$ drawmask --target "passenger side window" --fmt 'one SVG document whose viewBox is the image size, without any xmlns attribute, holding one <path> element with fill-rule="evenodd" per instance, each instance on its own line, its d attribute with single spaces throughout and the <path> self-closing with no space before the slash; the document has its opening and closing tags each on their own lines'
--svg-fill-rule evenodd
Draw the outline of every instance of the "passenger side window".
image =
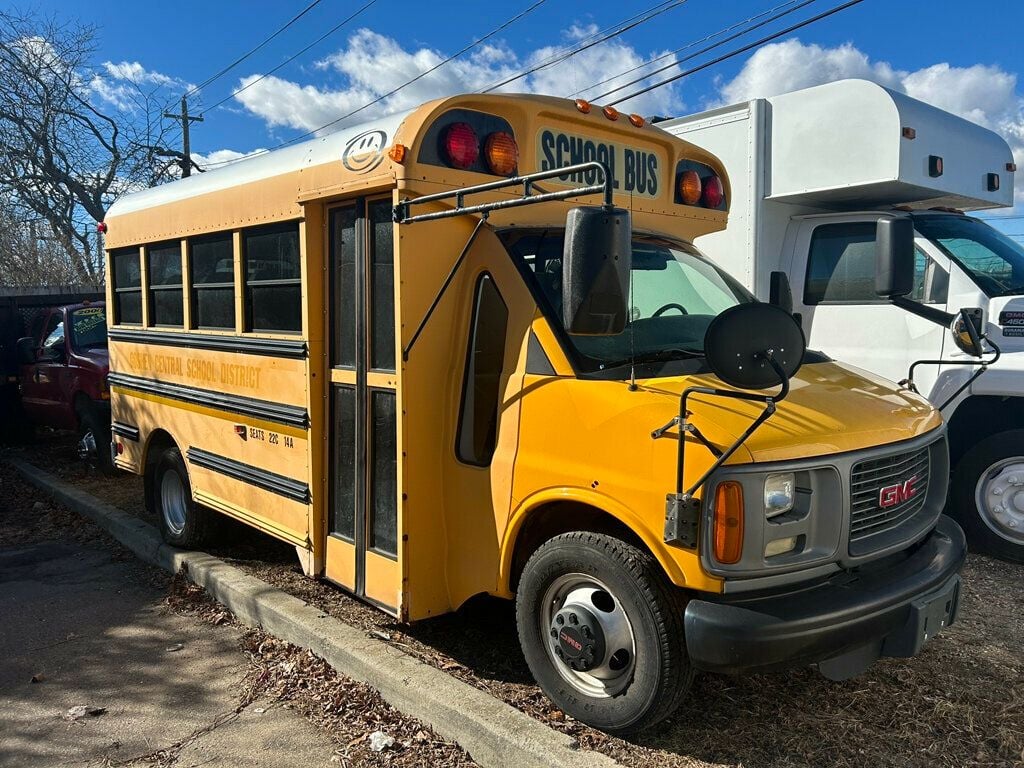
<svg viewBox="0 0 1024 768">
<path fill-rule="evenodd" d="M 490 275 L 485 273 L 478 279 L 474 299 L 456 445 L 456 455 L 462 462 L 479 466 L 489 465 L 496 446 L 498 420 L 501 394 L 501 385 L 508 317 L 508 310 Z"/>
<path fill-rule="evenodd" d="M 189 240 L 189 268 L 191 284 L 191 326 L 197 329 L 233 330 L 235 325 L 234 255 L 232 234 L 228 233 Z"/>
<path fill-rule="evenodd" d="M 175 242 L 147 247 L 147 280 L 149 288 L 149 325 L 179 327 L 183 326 L 183 296 L 181 243 Z"/>
<path fill-rule="evenodd" d="M 836 303 L 887 303 L 875 291 L 875 226 L 874 221 L 823 225 L 815 228 L 811 241 L 804 292 L 804 303 L 808 305 Z M 915 267 L 914 286 L 907 298 L 924 303 L 945 303 L 949 275 L 918 248 L 915 252 Z"/>
<path fill-rule="evenodd" d="M 64 350 L 64 345 L 65 335 L 63 322 L 58 322 L 57 326 L 48 334 L 42 345 L 42 358 L 52 360 L 59 356 Z M 58 319 L 60 315 L 55 313 L 51 318 Z"/>
<path fill-rule="evenodd" d="M 244 233 L 246 331 L 302 333 L 300 248 L 298 223 L 292 223 L 249 230 Z"/>
<path fill-rule="evenodd" d="M 139 248 L 130 248 L 111 252 L 111 273 L 113 282 L 114 302 L 114 324 L 142 325 L 142 292 Z"/>
</svg>

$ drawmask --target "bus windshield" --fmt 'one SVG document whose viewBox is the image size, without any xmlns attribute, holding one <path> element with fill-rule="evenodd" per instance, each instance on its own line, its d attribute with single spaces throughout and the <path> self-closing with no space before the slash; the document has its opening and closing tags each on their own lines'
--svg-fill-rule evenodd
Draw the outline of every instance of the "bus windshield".
<svg viewBox="0 0 1024 768">
<path fill-rule="evenodd" d="M 927 215 L 914 217 L 916 230 L 934 243 L 964 269 L 979 287 L 990 297 L 1024 293 L 1024 247 L 980 220 L 958 215 L 940 216 Z"/>
<path fill-rule="evenodd" d="M 587 370 L 601 370 L 634 362 L 641 363 L 702 357 L 705 332 L 710 322 L 725 309 L 740 303 L 754 301 L 753 297 L 735 281 L 703 257 L 692 245 L 662 238 L 636 235 L 633 241 L 630 300 L 630 317 L 623 333 L 609 336 L 585 336 L 562 334 L 572 346 L 578 361 Z M 535 294 L 552 321 L 562 328 L 562 261 L 564 229 L 508 230 L 501 234 L 504 243 L 531 282 Z"/>
</svg>

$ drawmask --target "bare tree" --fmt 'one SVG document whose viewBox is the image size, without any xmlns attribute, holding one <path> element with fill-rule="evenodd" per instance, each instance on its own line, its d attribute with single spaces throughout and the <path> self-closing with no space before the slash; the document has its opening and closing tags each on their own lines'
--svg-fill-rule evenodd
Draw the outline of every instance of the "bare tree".
<svg viewBox="0 0 1024 768">
<path fill-rule="evenodd" d="M 30 15 L 0 12 L 0 191 L 9 214 L 23 221 L 42 220 L 53 243 L 64 250 L 77 282 L 99 284 L 103 280 L 102 257 L 95 235 L 95 222 L 102 221 L 111 202 L 127 190 L 153 185 L 169 173 L 160 155 L 165 127 L 161 114 L 169 99 L 163 85 L 128 81 L 120 83 L 117 99 L 99 99 L 97 87 L 104 76 L 92 67 L 96 31 L 89 26 Z M 96 106 L 97 102 L 111 107 L 109 114 Z"/>
</svg>

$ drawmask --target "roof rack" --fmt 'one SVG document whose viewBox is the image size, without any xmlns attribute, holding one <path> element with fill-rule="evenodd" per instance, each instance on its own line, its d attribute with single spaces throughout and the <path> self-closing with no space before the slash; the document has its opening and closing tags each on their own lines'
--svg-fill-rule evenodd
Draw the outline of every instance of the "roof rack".
<svg viewBox="0 0 1024 768">
<path fill-rule="evenodd" d="M 394 207 L 393 218 L 396 223 L 407 224 L 478 213 L 487 213 L 494 210 L 516 207 L 549 201 L 560 200 L 591 194 L 603 193 L 605 207 L 611 207 L 613 189 L 611 176 L 603 163 L 593 161 L 458 189 L 448 192 L 438 193 L 401 201 Z M 533 187 L 538 181 L 596 170 L 600 171 L 602 182 L 555 192 L 533 192 Z M 522 185 L 524 189 L 522 197 L 466 206 L 466 196 Z M 416 215 L 410 213 L 412 206 L 455 199 L 455 207 L 446 210 Z"/>
</svg>

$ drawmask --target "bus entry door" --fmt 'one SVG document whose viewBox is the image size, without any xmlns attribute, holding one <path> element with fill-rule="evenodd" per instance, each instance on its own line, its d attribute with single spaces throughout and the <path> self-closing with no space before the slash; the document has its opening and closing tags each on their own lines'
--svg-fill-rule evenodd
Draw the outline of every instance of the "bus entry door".
<svg viewBox="0 0 1024 768">
<path fill-rule="evenodd" d="M 397 424 L 397 380 L 395 352 L 394 250 L 391 196 L 352 201 L 328 210 L 328 254 L 330 269 L 329 307 L 330 341 L 328 349 L 330 381 L 330 480 L 327 522 L 326 577 L 394 614 L 401 611 L 401 570 L 399 562 L 399 526 Z"/>
</svg>

